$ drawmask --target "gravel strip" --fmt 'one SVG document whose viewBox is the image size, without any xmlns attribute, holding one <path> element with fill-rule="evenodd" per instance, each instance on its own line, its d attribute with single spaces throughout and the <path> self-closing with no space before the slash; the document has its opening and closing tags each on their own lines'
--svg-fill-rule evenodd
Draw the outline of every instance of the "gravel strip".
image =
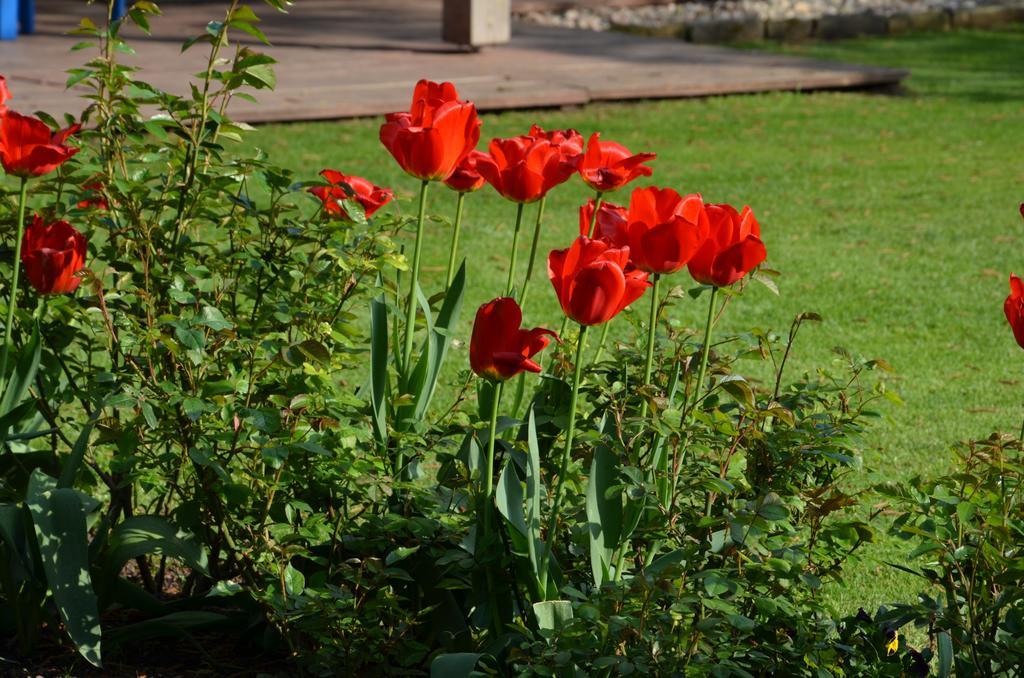
<svg viewBox="0 0 1024 678">
<path fill-rule="evenodd" d="M 972 9 L 989 3 L 972 0 L 718 0 L 711 3 L 693 2 L 627 7 L 573 8 L 561 11 L 529 11 L 518 15 L 519 19 L 542 25 L 601 31 L 608 31 L 614 26 L 651 28 L 707 20 L 737 20 L 754 17 L 762 20 L 817 19 L 827 15 L 851 15 L 869 12 L 883 16 L 902 14 L 915 14 L 938 10 L 951 11 Z"/>
</svg>

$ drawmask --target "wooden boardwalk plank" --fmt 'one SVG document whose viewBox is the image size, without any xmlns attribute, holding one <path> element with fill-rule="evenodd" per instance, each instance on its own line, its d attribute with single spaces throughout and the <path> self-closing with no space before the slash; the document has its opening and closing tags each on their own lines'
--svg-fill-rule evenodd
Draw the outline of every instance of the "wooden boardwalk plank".
<svg viewBox="0 0 1024 678">
<path fill-rule="evenodd" d="M 781 90 L 831 89 L 896 84 L 906 73 L 894 70 L 824 62 L 613 33 L 598 33 L 516 24 L 511 44 L 471 53 L 440 42 L 440 0 L 302 0 L 285 16 L 262 7 L 263 29 L 275 45 L 266 50 L 278 60 L 276 91 L 257 93 L 259 105 L 237 100 L 232 108 L 235 118 L 251 122 L 344 118 L 377 115 L 406 107 L 413 82 L 421 77 L 452 81 L 483 110 L 579 105 L 590 101 L 703 96 Z M 65 0 L 41 0 L 37 34 L 0 44 L 0 73 L 7 75 L 15 98 L 11 105 L 22 111 L 45 110 L 53 114 L 80 113 L 85 103 L 64 89 L 65 70 L 80 65 L 90 53 L 67 51 L 78 39 L 64 34 L 85 14 L 99 22 L 101 9 Z M 165 5 L 165 16 L 153 19 L 154 36 L 129 36 L 138 54 L 121 59 L 142 69 L 139 77 L 172 92 L 186 93 L 188 80 L 204 68 L 206 58 L 202 45 L 180 54 L 181 41 L 202 32 L 207 20 L 222 18 L 223 5 Z"/>
</svg>

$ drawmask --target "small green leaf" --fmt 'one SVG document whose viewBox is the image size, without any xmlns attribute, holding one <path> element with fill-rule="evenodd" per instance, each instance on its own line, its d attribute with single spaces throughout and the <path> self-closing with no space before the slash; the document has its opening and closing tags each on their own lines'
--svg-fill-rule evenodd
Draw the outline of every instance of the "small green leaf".
<svg viewBox="0 0 1024 678">
<path fill-rule="evenodd" d="M 193 322 L 197 325 L 202 325 L 216 331 L 232 329 L 234 324 L 226 320 L 221 312 L 216 308 L 209 306 L 204 306 L 200 314 L 199 318 Z"/>
<path fill-rule="evenodd" d="M 385 559 L 385 566 L 389 567 L 394 564 L 406 558 L 419 550 L 419 546 L 415 546 L 411 547 L 399 547 L 388 553 Z"/>
<path fill-rule="evenodd" d="M 268 64 L 259 64 L 245 69 L 244 73 L 246 82 L 257 89 L 273 89 L 276 85 L 276 77 L 272 66 Z M 258 29 L 253 28 L 254 31 Z"/>
</svg>

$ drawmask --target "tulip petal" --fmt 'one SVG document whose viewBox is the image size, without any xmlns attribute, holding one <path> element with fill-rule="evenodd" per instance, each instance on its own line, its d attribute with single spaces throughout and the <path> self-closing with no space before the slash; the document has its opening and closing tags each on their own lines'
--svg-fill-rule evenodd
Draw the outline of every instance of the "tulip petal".
<svg viewBox="0 0 1024 678">
<path fill-rule="evenodd" d="M 1024 300 L 1011 294 L 1006 299 L 1004 303 L 1004 313 L 1008 322 L 1010 325 L 1016 341 L 1024 349 Z"/>
<path fill-rule="evenodd" d="M 1014 274 L 1011 274 L 1009 280 L 1010 282 L 1011 296 L 1016 299 L 1024 298 L 1024 281 L 1019 277 Z"/>
<path fill-rule="evenodd" d="M 646 231 L 640 236 L 638 246 L 642 256 L 638 256 L 637 247 L 631 247 L 631 252 L 638 267 L 650 272 L 665 274 L 674 273 L 683 267 L 696 252 L 701 243 L 698 228 L 679 217 L 667 223 L 660 224 Z"/>
<path fill-rule="evenodd" d="M 557 342 L 559 338 L 555 332 L 544 328 L 534 328 L 529 330 L 520 330 L 517 342 L 522 348 L 523 354 L 529 357 L 546 348 L 551 342 L 553 337 Z"/>
<path fill-rule="evenodd" d="M 527 371 L 535 373 L 540 373 L 542 369 L 540 365 L 529 358 L 520 353 L 508 352 L 495 353 L 493 359 L 494 365 L 498 372 L 503 378 L 507 379 L 512 377 L 523 371 Z"/>
<path fill-rule="evenodd" d="M 625 291 L 625 280 L 622 269 L 613 263 L 605 261 L 596 261 L 579 270 L 574 279 L 568 304 L 570 317 L 583 325 L 596 325 L 607 321 L 617 313 Z"/>
<path fill-rule="evenodd" d="M 728 248 L 716 257 L 712 269 L 712 276 L 714 284 L 719 287 L 723 287 L 735 283 L 766 259 L 766 249 L 762 241 L 755 236 L 750 235 L 740 242 Z"/>
</svg>

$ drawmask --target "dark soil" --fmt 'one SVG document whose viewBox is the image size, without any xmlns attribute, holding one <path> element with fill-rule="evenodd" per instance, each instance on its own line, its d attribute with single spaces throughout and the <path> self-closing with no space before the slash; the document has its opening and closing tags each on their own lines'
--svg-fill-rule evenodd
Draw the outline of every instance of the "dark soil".
<svg viewBox="0 0 1024 678">
<path fill-rule="evenodd" d="M 260 648 L 239 643 L 237 637 L 223 634 L 195 634 L 185 637 L 159 639 L 120 646 L 104 647 L 103 669 L 97 669 L 88 664 L 62 636 L 47 630 L 30 658 L 22 660 L 12 657 L 8 651 L 2 652 L 7 664 L 0 668 L 0 675 L 14 677 L 55 677 L 72 676 L 84 678 L 200 678 L 229 676 L 255 676 L 282 677 L 296 674 L 285 656 L 264 653 Z"/>
</svg>

